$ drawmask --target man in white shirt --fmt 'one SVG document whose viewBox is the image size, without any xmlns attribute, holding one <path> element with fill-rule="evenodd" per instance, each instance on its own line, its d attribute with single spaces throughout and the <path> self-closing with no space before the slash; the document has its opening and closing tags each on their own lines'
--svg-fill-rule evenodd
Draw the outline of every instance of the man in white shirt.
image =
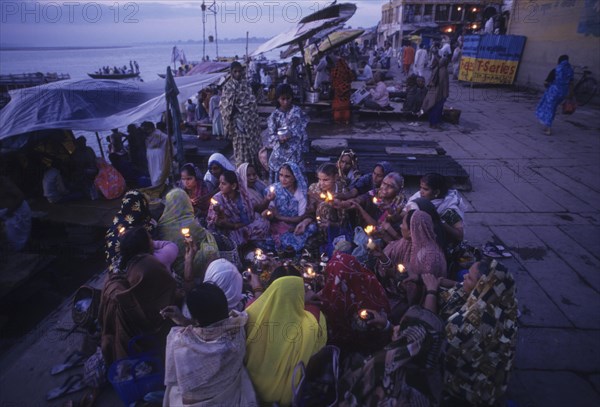
<svg viewBox="0 0 600 407">
<path fill-rule="evenodd" d="M 427 61 L 427 50 L 425 50 L 424 44 L 421 43 L 418 50 L 416 51 L 414 63 L 413 67 L 414 71 L 417 76 L 424 76 L 424 72 Z"/>
<path fill-rule="evenodd" d="M 373 80 L 373 72 L 371 67 L 368 63 L 368 61 L 365 61 L 363 66 L 363 70 L 362 74 L 357 77 L 357 80 L 361 81 L 365 81 L 368 82 Z"/>
</svg>

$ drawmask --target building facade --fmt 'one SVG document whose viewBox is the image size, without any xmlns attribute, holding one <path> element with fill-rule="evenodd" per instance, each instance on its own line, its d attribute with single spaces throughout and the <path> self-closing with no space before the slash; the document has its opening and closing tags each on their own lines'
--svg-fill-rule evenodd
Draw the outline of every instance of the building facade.
<svg viewBox="0 0 600 407">
<path fill-rule="evenodd" d="M 508 28 L 508 34 L 522 35 L 527 37 L 516 80 L 517 84 L 539 89 L 543 89 L 543 83 L 549 71 L 556 66 L 558 57 L 564 54 L 569 55 L 571 64 L 575 67 L 576 73 L 581 71 L 580 66 L 586 66 L 600 82 L 600 0 L 513 0 Z"/>
<path fill-rule="evenodd" d="M 502 0 L 459 1 L 455 0 L 392 0 L 382 6 L 382 16 L 378 32 L 378 45 L 382 47 L 385 42 L 390 42 L 395 50 L 400 46 L 402 39 L 412 34 L 417 35 L 425 31 L 445 33 L 452 38 L 461 31 L 467 33 L 480 30 L 488 17 L 501 11 Z"/>
</svg>

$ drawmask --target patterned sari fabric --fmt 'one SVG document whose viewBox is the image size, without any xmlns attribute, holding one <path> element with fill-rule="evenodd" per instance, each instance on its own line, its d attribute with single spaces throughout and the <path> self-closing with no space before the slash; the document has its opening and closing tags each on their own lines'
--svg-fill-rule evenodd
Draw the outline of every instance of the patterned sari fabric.
<svg viewBox="0 0 600 407">
<path fill-rule="evenodd" d="M 295 217 L 305 215 L 307 204 L 307 185 L 304 177 L 298 166 L 294 163 L 286 163 L 291 168 L 297 184 L 296 190 L 294 194 L 282 186 L 280 182 L 273 184 L 275 188 L 275 198 L 270 205 L 276 208 L 280 215 L 288 217 Z M 301 235 L 296 235 L 294 232 L 296 225 L 281 221 L 271 222 L 271 234 L 273 242 L 267 242 L 267 247 L 274 245 L 276 249 L 292 246 L 298 253 L 304 247 L 308 238 L 317 232 L 317 227 L 314 222 L 309 225 Z"/>
<path fill-rule="evenodd" d="M 267 120 L 269 137 L 269 144 L 274 148 L 269 158 L 269 167 L 271 174 L 276 175 L 280 167 L 287 162 L 294 162 L 302 169 L 304 168 L 302 154 L 308 152 L 309 146 L 308 136 L 306 130 L 308 119 L 307 117 L 298 106 L 293 106 L 288 112 L 284 112 L 278 109 L 274 110 Z M 290 139 L 284 143 L 280 143 L 277 133 L 278 129 L 283 126 L 287 127 L 291 135 Z"/>
<path fill-rule="evenodd" d="M 573 81 L 574 75 L 573 70 L 567 59 L 567 61 L 562 61 L 555 69 L 555 79 L 547 89 L 538 105 L 535 113 L 540 122 L 547 127 L 551 127 L 554 119 L 557 108 L 567 95 L 569 91 L 569 84 Z"/>
<path fill-rule="evenodd" d="M 466 294 L 461 283 L 458 287 L 439 293 L 440 316 L 447 321 L 446 328 L 447 346 L 444 363 L 444 391 L 454 397 L 465 400 L 474 405 L 493 405 L 505 393 L 516 350 L 517 322 L 517 306 L 515 281 L 512 276 L 504 267 L 493 261 L 488 274 L 481 277 L 470 294 Z"/>
<path fill-rule="evenodd" d="M 248 183 L 247 172 L 249 164 L 247 163 L 242 163 L 236 170 L 240 186 L 245 186 L 249 197 L 252 204 L 254 206 L 263 202 L 264 197 L 263 193 L 267 186 L 261 181 L 257 179 L 253 187 L 252 188 L 248 187 Z"/>
<path fill-rule="evenodd" d="M 382 347 L 390 338 L 378 331 L 359 331 L 352 328 L 352 322 L 361 309 L 366 308 L 381 312 L 389 313 L 390 309 L 388 301 L 383 288 L 373 273 L 364 267 L 354 256 L 339 252 L 334 252 L 333 256 L 327 265 L 325 272 L 325 285 L 320 295 L 323 301 L 323 311 L 328 321 L 328 333 L 329 343 L 338 346 L 344 352 L 358 351 L 364 353 L 368 353 Z"/>
<path fill-rule="evenodd" d="M 106 243 L 105 252 L 105 257 L 108 263 L 109 273 L 119 272 L 120 253 L 119 232 L 122 228 L 126 229 L 143 226 L 151 233 L 154 229 L 148 203 L 144 195 L 140 192 L 136 190 L 130 190 L 123 196 L 121 207 L 113 219 L 113 224 L 108 230 L 105 236 Z"/>
<path fill-rule="evenodd" d="M 349 122 L 350 118 L 350 108 L 351 84 L 354 76 L 346 61 L 342 58 L 338 58 L 331 72 L 331 77 L 334 93 L 334 97 L 332 103 L 333 117 L 335 122 Z"/>
<path fill-rule="evenodd" d="M 301 277 L 287 276 L 276 279 L 257 300 L 252 303 L 247 309 L 248 316 L 245 363 L 259 398 L 262 402 L 269 403 L 279 402 L 281 406 L 290 406 L 292 399 L 292 378 L 294 368 L 300 360 L 306 365 L 311 356 L 320 350 L 325 344 L 327 340 L 325 316 L 320 315 L 318 322 L 312 313 L 304 310 L 304 284 Z"/>
<path fill-rule="evenodd" d="M 266 239 L 269 232 L 269 222 L 254 211 L 253 206 L 245 189 L 240 188 L 240 192 L 232 201 L 220 192 L 212 196 L 218 203 L 222 212 L 222 216 L 228 221 L 234 223 L 243 223 L 244 226 L 235 230 L 220 228 L 216 225 L 218 215 L 213 204 L 210 206 L 207 218 L 208 227 L 227 236 L 239 246 L 249 242 Z"/>
<path fill-rule="evenodd" d="M 218 249 L 217 244 L 212 234 L 198 224 L 194 217 L 193 209 L 190 201 L 185 191 L 178 189 L 173 189 L 167 194 L 164 212 L 159 220 L 157 232 L 160 240 L 167 240 L 177 244 L 179 251 L 177 258 L 173 264 L 173 269 L 176 275 L 182 278 L 184 271 L 185 243 L 185 239 L 181 232 L 181 228 L 186 227 L 190 229 L 190 233 L 194 241 L 198 246 L 198 251 L 194 257 L 193 266 L 195 276 L 201 276 L 212 261 L 218 258 Z"/>
<path fill-rule="evenodd" d="M 249 85 L 245 80 L 237 81 L 231 77 L 224 85 L 220 103 L 220 110 L 223 122 L 225 134 L 228 139 L 232 140 L 235 160 L 237 165 L 247 162 L 257 166 L 258 162 L 258 152 L 260 148 L 260 138 L 258 110 L 255 98 Z"/>
<path fill-rule="evenodd" d="M 441 389 L 441 375 L 439 371 L 439 362 L 443 338 L 443 322 L 433 313 L 420 307 L 416 306 L 409 309 L 399 326 L 395 327 L 392 342 L 366 360 L 359 354 L 352 355 L 346 362 L 340 378 L 340 407 L 376 406 L 424 407 L 439 405 Z"/>
</svg>

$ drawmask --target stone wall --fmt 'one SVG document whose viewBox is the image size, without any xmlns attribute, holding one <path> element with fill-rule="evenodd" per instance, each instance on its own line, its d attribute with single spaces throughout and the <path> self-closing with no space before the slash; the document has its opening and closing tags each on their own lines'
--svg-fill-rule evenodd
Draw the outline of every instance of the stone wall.
<svg viewBox="0 0 600 407">
<path fill-rule="evenodd" d="M 508 30 L 509 34 L 526 36 L 527 40 L 517 75 L 516 82 L 521 85 L 539 89 L 543 89 L 543 83 L 549 71 L 556 66 L 558 57 L 563 54 L 569 55 L 571 64 L 575 66 L 580 65 L 586 65 L 592 72 L 596 80 L 600 81 L 600 14 L 597 9 L 600 5 L 600 0 L 514 0 Z"/>
</svg>

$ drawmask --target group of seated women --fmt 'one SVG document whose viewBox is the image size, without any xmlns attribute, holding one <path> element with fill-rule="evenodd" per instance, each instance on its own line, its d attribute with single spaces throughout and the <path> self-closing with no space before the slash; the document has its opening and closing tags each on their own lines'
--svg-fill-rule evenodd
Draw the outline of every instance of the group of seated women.
<svg viewBox="0 0 600 407">
<path fill-rule="evenodd" d="M 300 362 L 305 364 L 328 343 L 342 350 L 336 402 L 344 406 L 381 405 L 493 405 L 504 396 L 516 346 L 517 316 L 514 281 L 510 273 L 495 261 L 484 259 L 473 264 L 460 282 L 447 274 L 446 250 L 463 240 L 464 205 L 457 191 L 448 189 L 444 176 L 432 173 L 422 177 L 417 194 L 406 197 L 403 178 L 386 162 L 379 162 L 369 174 L 359 175 L 356 154 L 346 149 L 336 164 L 324 164 L 317 169 L 318 182 L 309 186 L 296 163 L 284 163 L 279 169 L 277 182 L 267 186 L 258 178 L 256 168 L 244 163 L 236 169 L 220 153 L 211 156 L 204 180 L 195 166 L 187 163 L 181 171 L 181 187 L 167 192 L 163 214 L 155 221 L 143 193 L 128 191 L 105 239 L 109 273 L 102 295 L 100 322 L 102 329 L 102 354 L 107 366 L 126 355 L 128 340 L 139 334 L 155 335 L 165 351 L 165 406 L 229 405 L 234 406 L 292 405 L 294 370 Z M 220 256 L 214 235 L 227 235 L 241 250 L 293 251 L 299 260 L 305 248 L 317 247 L 317 253 L 327 253 L 318 290 L 294 260 L 280 263 L 264 281 L 257 273 L 242 277 L 242 270 Z"/>
</svg>

